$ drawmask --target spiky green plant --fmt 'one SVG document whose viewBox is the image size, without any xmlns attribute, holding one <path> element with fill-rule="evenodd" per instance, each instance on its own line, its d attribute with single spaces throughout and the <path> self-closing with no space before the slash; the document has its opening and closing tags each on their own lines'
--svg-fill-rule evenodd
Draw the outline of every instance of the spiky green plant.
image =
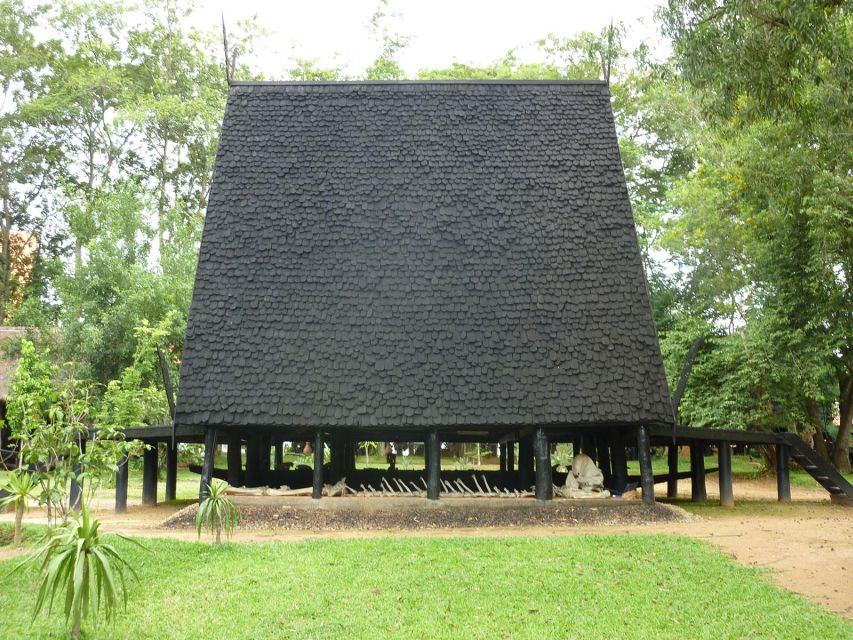
<svg viewBox="0 0 853 640">
<path fill-rule="evenodd" d="M 33 621 L 46 606 L 49 615 L 56 599 L 64 601 L 65 624 L 71 623 L 71 637 L 76 640 L 80 637 L 81 625 L 85 619 L 92 618 L 95 623 L 101 613 L 108 623 L 113 620 L 120 602 L 126 609 L 127 595 L 125 571 L 129 571 L 133 577 L 137 577 L 133 569 L 112 545 L 103 541 L 99 533 L 100 521 L 91 517 L 84 504 L 80 514 L 74 514 L 73 519 L 47 533 L 45 542 L 13 570 L 15 571 L 29 563 L 40 560 L 39 586 L 33 613 Z M 123 536 L 118 536 L 143 548 L 141 544 Z"/>
<path fill-rule="evenodd" d="M 38 485 L 32 474 L 18 469 L 11 475 L 3 489 L 9 494 L 0 500 L 0 510 L 12 505 L 15 510 L 14 543 L 18 547 L 21 543 L 21 532 L 23 516 L 29 508 L 29 500 L 35 498 Z"/>
<path fill-rule="evenodd" d="M 227 496 L 226 492 L 228 485 L 223 482 L 215 482 L 208 484 L 207 496 L 200 502 L 196 518 L 196 526 L 199 539 L 204 528 L 215 535 L 215 544 L 220 544 L 223 529 L 229 538 L 239 521 L 239 511 Z"/>
</svg>

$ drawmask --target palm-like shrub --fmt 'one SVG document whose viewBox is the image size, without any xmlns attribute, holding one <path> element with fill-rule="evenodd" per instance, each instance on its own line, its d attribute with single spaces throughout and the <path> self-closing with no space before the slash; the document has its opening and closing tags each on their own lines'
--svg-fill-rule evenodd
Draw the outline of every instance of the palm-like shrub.
<svg viewBox="0 0 853 640">
<path fill-rule="evenodd" d="M 215 544 L 220 544 L 222 530 L 229 537 L 239 521 L 239 512 L 236 507 L 226 495 L 227 484 L 222 482 L 214 482 L 209 484 L 207 494 L 200 504 L 196 517 L 196 526 L 199 539 L 203 528 L 215 534 Z"/>
<path fill-rule="evenodd" d="M 48 614 L 52 611 L 54 600 L 63 601 L 66 624 L 71 623 L 71 638 L 79 639 L 82 621 L 90 617 L 96 621 L 101 612 L 108 623 L 114 619 L 120 602 L 126 608 L 127 596 L 125 572 L 129 571 L 135 579 L 136 573 L 113 546 L 103 541 L 99 534 L 100 521 L 90 517 L 84 505 L 80 514 L 65 524 L 48 532 L 45 543 L 19 565 L 16 570 L 32 561 L 40 559 L 39 588 L 33 612 L 33 620 L 47 606 Z M 138 542 L 119 536 L 140 546 Z"/>
<path fill-rule="evenodd" d="M 15 507 L 14 543 L 16 546 L 21 544 L 21 530 L 23 517 L 25 513 L 29 508 L 28 501 L 34 498 L 37 490 L 37 483 L 32 474 L 18 470 L 11 475 L 4 488 L 8 495 L 0 499 L 0 510 L 10 506 Z"/>
</svg>

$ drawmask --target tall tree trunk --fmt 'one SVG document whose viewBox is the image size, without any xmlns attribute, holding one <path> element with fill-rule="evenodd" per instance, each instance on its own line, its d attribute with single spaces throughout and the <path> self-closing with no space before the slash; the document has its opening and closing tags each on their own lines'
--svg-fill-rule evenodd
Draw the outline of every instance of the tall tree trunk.
<svg viewBox="0 0 853 640">
<path fill-rule="evenodd" d="M 825 431 L 820 417 L 817 403 L 814 398 L 807 396 L 805 399 L 805 404 L 810 423 L 814 429 L 815 434 L 813 440 L 813 446 L 819 455 L 825 460 L 830 461 L 829 453 L 827 449 L 825 437 Z"/>
<path fill-rule="evenodd" d="M 840 424 L 833 451 L 832 462 L 840 471 L 851 471 L 849 452 L 851 429 L 853 422 L 853 376 L 849 373 L 838 373 L 840 392 L 839 400 L 840 416 Z"/>
<path fill-rule="evenodd" d="M 164 136 L 160 162 L 160 179 L 158 205 L 158 220 L 157 227 L 159 259 L 162 266 L 164 248 L 165 214 L 167 207 L 167 194 L 166 190 L 167 186 L 168 149 L 169 142 L 168 137 Z"/>
<path fill-rule="evenodd" d="M 11 241 L 12 219 L 8 198 L 4 197 L 3 204 L 2 245 L 2 291 L 0 291 L 0 312 L 5 309 L 6 304 L 10 296 L 10 289 L 11 275 L 13 264 L 11 253 Z"/>
<path fill-rule="evenodd" d="M 14 543 L 17 547 L 21 545 L 22 537 L 21 533 L 22 527 L 22 522 L 25 506 L 23 499 L 17 503 L 15 515 L 14 536 Z"/>
</svg>

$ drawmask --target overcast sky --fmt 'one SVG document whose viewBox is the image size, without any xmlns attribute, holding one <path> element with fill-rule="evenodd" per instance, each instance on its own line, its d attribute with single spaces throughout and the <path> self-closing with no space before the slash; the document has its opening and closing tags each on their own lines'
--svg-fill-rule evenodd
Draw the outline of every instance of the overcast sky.
<svg viewBox="0 0 853 640">
<path fill-rule="evenodd" d="M 653 19 L 655 9 L 661 2 L 657 0 L 447 0 L 390 0 L 389 11 L 400 15 L 397 32 L 413 37 L 410 45 L 399 58 L 408 76 L 414 76 L 419 69 L 443 67 L 455 61 L 484 65 L 501 57 L 511 48 L 517 48 L 524 59 L 524 48 L 550 33 L 569 36 L 581 31 L 597 31 L 611 22 L 624 22 L 630 29 L 629 47 L 644 39 L 657 51 L 665 50 Z M 379 0 L 200 0 L 192 20 L 200 28 L 219 28 L 220 12 L 225 12 L 226 25 L 256 15 L 261 26 L 269 31 L 250 64 L 270 78 L 281 79 L 296 57 L 318 60 L 322 66 L 337 66 L 355 74 L 368 66 L 377 55 L 377 46 L 368 33 L 369 20 L 379 5 Z"/>
</svg>

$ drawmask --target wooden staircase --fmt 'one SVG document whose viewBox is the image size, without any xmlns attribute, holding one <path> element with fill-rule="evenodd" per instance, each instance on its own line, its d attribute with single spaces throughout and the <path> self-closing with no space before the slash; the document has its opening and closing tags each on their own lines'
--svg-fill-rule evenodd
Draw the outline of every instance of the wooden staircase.
<svg viewBox="0 0 853 640">
<path fill-rule="evenodd" d="M 853 507 L 853 486 L 832 464 L 825 460 L 811 447 L 806 444 L 798 435 L 791 433 L 779 433 L 778 437 L 781 443 L 789 446 L 791 457 L 822 486 L 832 495 L 834 501 L 845 502 Z"/>
</svg>

